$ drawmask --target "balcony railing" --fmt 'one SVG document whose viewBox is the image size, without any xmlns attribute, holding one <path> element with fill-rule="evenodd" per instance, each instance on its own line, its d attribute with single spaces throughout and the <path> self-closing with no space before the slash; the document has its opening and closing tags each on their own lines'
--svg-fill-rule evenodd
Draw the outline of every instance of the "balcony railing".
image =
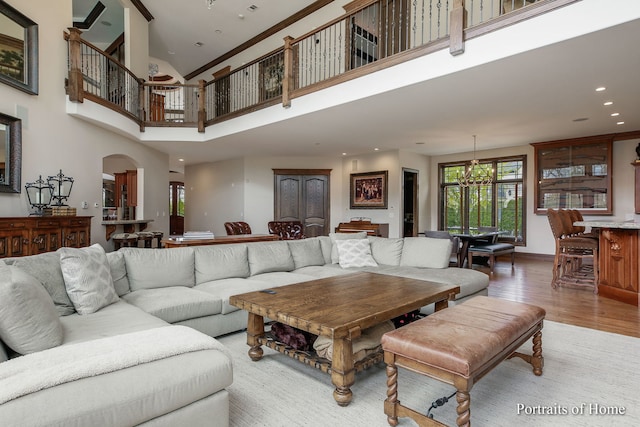
<svg viewBox="0 0 640 427">
<path fill-rule="evenodd" d="M 66 36 L 69 43 L 69 63 L 67 91 L 72 102 L 81 102 L 86 98 L 118 111 L 138 123 L 142 132 L 146 126 L 196 127 L 202 133 L 206 126 L 279 103 L 289 108 L 292 99 L 448 47 L 452 56 L 463 53 L 466 40 L 538 15 L 580 0 L 373 0 L 360 3 L 344 15 L 298 38 L 285 37 L 283 47 L 209 82 L 202 80 L 195 84 L 148 82 L 135 76 L 122 64 L 81 38 L 81 31 L 72 28 Z"/>
</svg>

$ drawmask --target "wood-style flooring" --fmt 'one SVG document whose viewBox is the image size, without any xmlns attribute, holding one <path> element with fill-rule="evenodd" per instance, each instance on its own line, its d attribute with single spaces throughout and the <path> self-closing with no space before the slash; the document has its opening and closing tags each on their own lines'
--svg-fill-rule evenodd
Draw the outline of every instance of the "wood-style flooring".
<svg viewBox="0 0 640 427">
<path fill-rule="evenodd" d="M 490 296 L 537 305 L 546 309 L 546 319 L 552 321 L 631 336 L 640 338 L 640 308 L 596 295 L 594 295 L 591 288 L 566 288 L 552 289 L 550 285 L 552 273 L 552 258 L 547 259 L 543 257 L 524 254 L 517 254 L 515 264 L 512 270 L 509 258 L 501 258 L 496 261 L 494 272 L 491 276 L 488 291 Z M 474 265 L 473 268 L 489 274 L 489 267 Z"/>
</svg>

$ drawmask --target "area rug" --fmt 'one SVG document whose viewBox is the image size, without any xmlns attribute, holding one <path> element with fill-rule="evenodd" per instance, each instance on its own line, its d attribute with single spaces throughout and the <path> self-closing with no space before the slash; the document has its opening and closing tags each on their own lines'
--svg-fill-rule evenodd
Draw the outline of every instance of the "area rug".
<svg viewBox="0 0 640 427">
<path fill-rule="evenodd" d="M 640 426 L 640 408 L 638 404 L 640 339 L 547 321 L 543 330 L 544 373 L 540 378 L 533 375 L 530 365 L 518 358 L 505 361 L 479 381 L 471 390 L 471 422 L 473 426 L 599 426 Z M 264 347 L 264 358 L 254 363 L 248 357 L 245 333 L 237 333 L 219 338 L 221 342 L 231 350 L 234 360 L 234 382 L 228 389 L 230 396 L 230 425 L 234 427 L 277 426 L 388 426 L 382 403 L 386 397 L 386 375 L 383 363 L 357 375 L 353 390 L 353 401 L 346 407 L 338 407 L 333 398 L 330 376 Z M 398 397 L 402 403 L 425 414 L 434 400 L 452 394 L 455 390 L 450 386 L 401 369 L 398 382 Z M 447 404 L 431 411 L 435 419 L 450 426 L 456 426 L 456 404 L 454 396 Z M 417 426 L 409 418 L 400 418 L 399 426 Z M 530 353 L 530 342 L 522 350 Z"/>
</svg>

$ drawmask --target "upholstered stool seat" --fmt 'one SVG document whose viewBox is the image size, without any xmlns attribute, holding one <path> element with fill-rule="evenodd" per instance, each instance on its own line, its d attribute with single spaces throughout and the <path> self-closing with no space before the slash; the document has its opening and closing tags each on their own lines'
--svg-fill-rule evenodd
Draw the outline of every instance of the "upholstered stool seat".
<svg viewBox="0 0 640 427">
<path fill-rule="evenodd" d="M 387 367 L 388 387 L 384 408 L 389 424 L 393 426 L 398 425 L 398 417 L 410 417 L 420 425 L 438 425 L 424 415 L 401 405 L 398 399 L 397 367 L 402 367 L 452 385 L 457 389 L 457 426 L 470 426 L 470 391 L 473 385 L 502 361 L 515 356 L 522 358 L 532 365 L 534 374 L 541 375 L 543 366 L 541 334 L 545 312 L 542 308 L 527 304 L 480 296 L 440 311 L 383 335 L 381 342 Z M 533 356 L 517 353 L 517 349 L 533 336 Z"/>
<path fill-rule="evenodd" d="M 138 233 L 119 233 L 112 235 L 112 240 L 114 244 L 114 250 L 118 250 L 121 247 L 136 247 L 138 240 Z"/>
<path fill-rule="evenodd" d="M 138 241 L 144 242 L 143 243 L 145 248 L 152 248 L 152 245 L 154 237 L 155 237 L 153 232 L 150 232 L 142 231 L 137 233 L 138 237 Z"/>
</svg>

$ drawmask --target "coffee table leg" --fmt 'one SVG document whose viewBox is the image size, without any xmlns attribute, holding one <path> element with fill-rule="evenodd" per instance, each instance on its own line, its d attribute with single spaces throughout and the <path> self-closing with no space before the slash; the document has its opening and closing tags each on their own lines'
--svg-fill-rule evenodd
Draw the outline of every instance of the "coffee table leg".
<svg viewBox="0 0 640 427">
<path fill-rule="evenodd" d="M 258 340 L 259 337 L 263 337 L 265 335 L 264 326 L 264 320 L 262 316 L 253 313 L 249 313 L 247 331 L 247 343 L 250 347 L 248 354 L 252 361 L 259 361 L 263 355 L 263 350 Z"/>
<path fill-rule="evenodd" d="M 333 393 L 334 398 L 339 406 L 346 406 L 352 401 L 352 394 L 350 387 L 355 383 L 355 374 L 353 358 L 352 343 L 350 339 L 344 338 L 333 338 L 333 357 L 331 369 L 331 376 L 332 382 L 336 387 Z"/>
</svg>

